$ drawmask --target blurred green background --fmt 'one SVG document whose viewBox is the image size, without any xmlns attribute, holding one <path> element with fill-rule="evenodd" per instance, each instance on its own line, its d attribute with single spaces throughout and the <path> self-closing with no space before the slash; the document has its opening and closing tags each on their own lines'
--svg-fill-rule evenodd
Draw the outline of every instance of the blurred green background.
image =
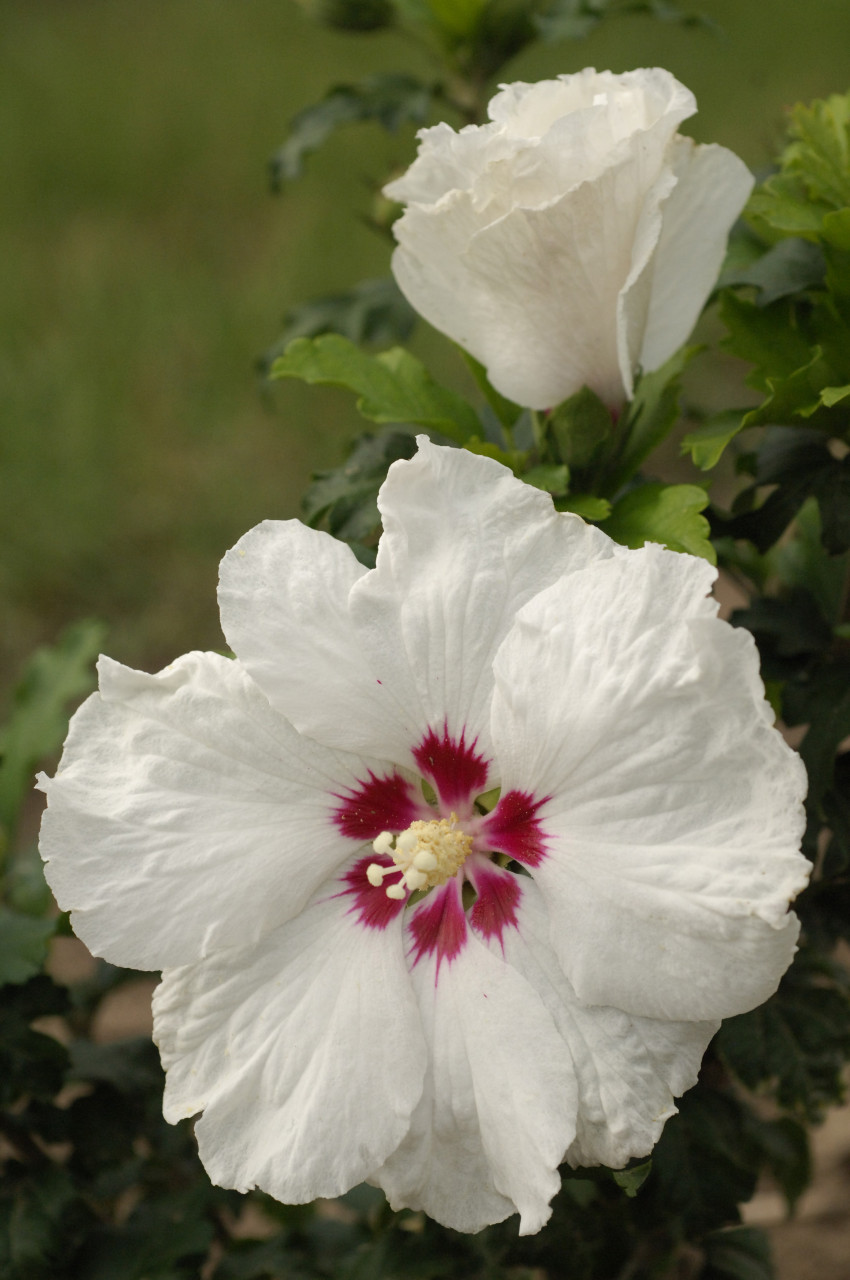
<svg viewBox="0 0 850 1280">
<path fill-rule="evenodd" d="M 389 138 L 373 125 L 346 130 L 310 161 L 306 176 L 279 198 L 268 194 L 265 165 L 295 111 L 319 98 L 330 85 L 378 70 L 431 71 L 420 49 L 399 35 L 348 36 L 315 26 L 292 0 L 4 0 L 0 14 L 0 476 L 0 610 L 0 678 L 5 689 L 28 651 L 77 617 L 95 614 L 110 623 L 109 652 L 122 660 L 154 669 L 187 648 L 221 646 L 214 592 L 218 559 L 239 535 L 262 518 L 293 516 L 311 470 L 336 463 L 357 422 L 345 395 L 286 382 L 269 393 L 257 380 L 256 359 L 275 339 L 287 306 L 386 272 L 390 246 L 365 224 L 376 183 L 413 156 L 412 131 Z M 695 90 L 701 111 L 689 129 L 697 138 L 731 145 L 755 170 L 767 164 L 781 140 L 788 105 L 850 87 L 850 2 L 842 0 L 693 0 L 721 29 L 719 36 L 638 18 L 606 23 L 585 42 L 530 49 L 510 66 L 507 78 L 536 78 L 592 64 L 617 70 L 659 62 Z M 415 342 L 446 378 L 460 377 L 459 364 L 438 338 L 422 332 Z"/>
</svg>

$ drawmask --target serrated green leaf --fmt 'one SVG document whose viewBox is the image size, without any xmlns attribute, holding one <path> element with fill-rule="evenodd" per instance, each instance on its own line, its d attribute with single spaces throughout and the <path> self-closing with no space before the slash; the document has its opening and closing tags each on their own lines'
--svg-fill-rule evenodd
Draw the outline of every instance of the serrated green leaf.
<svg viewBox="0 0 850 1280">
<path fill-rule="evenodd" d="M 386 432 L 379 435 L 365 433 L 357 439 L 347 459 L 341 466 L 314 474 L 312 483 L 304 495 L 302 506 L 308 522 L 315 527 L 324 518 L 329 530 L 334 536 L 346 541 L 366 539 L 377 530 L 380 520 L 377 504 L 377 494 L 391 464 L 396 461 L 409 458 L 415 453 L 416 443 L 412 435 L 398 432 Z"/>
<path fill-rule="evenodd" d="M 402 294 L 392 277 L 364 280 L 348 291 L 312 299 L 289 310 L 285 316 L 284 329 L 277 343 L 262 358 L 262 369 L 267 376 L 273 363 L 297 337 L 315 337 L 328 333 L 338 333 L 358 345 L 369 344 L 381 346 L 405 340 L 413 330 L 417 315 Z"/>
<path fill-rule="evenodd" d="M 313 339 L 296 339 L 274 363 L 271 372 L 271 378 L 298 377 L 311 384 L 332 385 L 353 391 L 358 397 L 357 408 L 366 417 L 378 423 L 408 423 L 432 429 L 459 443 L 464 443 L 479 432 L 480 424 L 474 410 L 461 396 L 435 382 L 422 363 L 400 346 L 374 356 L 364 352 L 342 336 L 329 334 Z"/>
<path fill-rule="evenodd" d="M 681 450 L 683 454 L 689 453 L 695 465 L 704 470 L 711 469 L 716 465 L 730 441 L 739 433 L 743 426 L 745 411 L 737 410 L 727 410 L 718 413 L 707 419 L 682 439 Z"/>
<path fill-rule="evenodd" d="M 46 958 L 48 943 L 54 931 L 54 921 L 34 918 L 0 906 L 0 984 L 22 984 L 39 972 Z"/>
<path fill-rule="evenodd" d="M 698 485 L 667 485 L 653 482 L 634 488 L 614 504 L 611 514 L 599 527 L 616 541 L 631 548 L 640 548 L 647 541 L 660 543 L 675 551 L 689 553 L 716 563 L 716 555 L 709 539 L 710 527 L 707 519 L 700 514 L 708 503 L 708 494 Z"/>
<path fill-rule="evenodd" d="M 75 624 L 64 632 L 55 646 L 41 648 L 33 654 L 13 695 L 12 712 L 2 734 L 3 759 L 0 765 L 0 825 L 13 830 L 22 800 L 34 785 L 34 770 L 44 758 L 60 746 L 67 732 L 69 703 L 90 692 L 95 685 L 93 663 L 101 645 L 106 629 L 98 622 L 87 621 Z"/>
<path fill-rule="evenodd" d="M 768 307 L 761 307 L 728 291 L 720 297 L 720 315 L 728 331 L 722 345 L 726 350 L 755 366 L 747 379 L 748 384 L 762 390 L 768 390 L 767 379 L 786 377 L 810 363 L 812 356 L 810 344 L 800 331 L 791 303 L 784 299 Z"/>
<path fill-rule="evenodd" d="M 565 494 L 569 485 L 569 468 L 565 465 L 544 464 L 535 467 L 524 473 L 521 477 L 524 482 L 534 487 L 553 494 Z"/>
<path fill-rule="evenodd" d="M 798 236 L 814 240 L 820 236 L 824 217 L 830 212 L 830 206 L 824 202 L 812 200 L 800 178 L 787 174 L 779 174 L 770 178 L 751 195 L 745 213 L 758 229 L 761 222 L 768 228 L 783 235 Z"/>
<path fill-rule="evenodd" d="M 689 1233 L 696 1233 L 725 1225 L 737 1219 L 738 1205 L 751 1197 L 758 1177 L 759 1156 L 746 1127 L 746 1111 L 743 1103 L 730 1093 L 696 1086 L 678 1101 L 679 1113 L 668 1121 L 653 1154 L 653 1167 L 650 1186 L 660 1199 L 666 1215 L 675 1215 L 683 1221 Z"/>
<path fill-rule="evenodd" d="M 836 95 L 824 100 L 816 100 L 810 105 L 798 104 L 792 111 L 791 135 L 793 140 L 782 157 L 783 170 L 799 178 L 804 184 L 811 199 L 823 201 L 833 208 L 841 208 L 850 205 L 850 95 Z"/>
<path fill-rule="evenodd" d="M 850 998 L 831 976 L 828 968 L 809 949 L 799 952 L 791 969 L 785 976 L 776 995 L 753 1011 L 725 1020 L 714 1042 L 729 1068 L 748 1089 L 757 1090 L 771 1082 L 779 1105 L 788 1109 L 797 1109 L 813 1122 L 822 1114 L 824 1106 L 839 1099 L 843 1092 L 842 1073 L 850 1045 Z"/>
<path fill-rule="evenodd" d="M 432 87 L 409 75 L 383 72 L 369 77 L 358 85 L 340 85 L 333 87 L 322 101 L 299 112 L 291 122 L 289 136 L 269 162 L 273 187 L 277 190 L 285 183 L 302 175 L 305 157 L 317 150 L 338 128 L 352 123 L 373 120 L 389 131 L 395 131 L 404 123 L 423 124 L 427 118 L 433 94 Z"/>
<path fill-rule="evenodd" d="M 598 498 L 591 495 L 577 494 L 570 494 L 565 498 L 557 500 L 555 504 L 557 511 L 576 513 L 588 522 L 603 522 L 611 514 L 612 504 L 606 499 Z"/>
<path fill-rule="evenodd" d="M 659 369 L 639 375 L 632 402 L 625 411 L 625 417 L 618 427 L 623 442 L 611 472 L 605 476 L 606 496 L 613 494 L 635 474 L 643 462 L 668 435 L 679 417 L 679 399 L 682 372 L 701 348 L 697 346 L 682 347 Z"/>
<path fill-rule="evenodd" d="M 648 1177 L 652 1169 L 652 1160 L 648 1159 L 637 1165 L 626 1169 L 613 1171 L 613 1177 L 618 1186 L 622 1188 L 629 1198 L 634 1198 Z"/>
</svg>

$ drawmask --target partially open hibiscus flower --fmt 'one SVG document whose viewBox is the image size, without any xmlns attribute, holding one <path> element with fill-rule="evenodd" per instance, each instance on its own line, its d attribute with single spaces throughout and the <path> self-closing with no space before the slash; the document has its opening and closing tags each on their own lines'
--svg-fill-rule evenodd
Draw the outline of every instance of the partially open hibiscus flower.
<svg viewBox="0 0 850 1280">
<path fill-rule="evenodd" d="M 165 1113 L 170 1121 L 203 1112 L 195 1131 L 212 1180 L 242 1190 L 257 1186 L 286 1202 L 336 1195 L 367 1178 L 384 1188 L 392 1205 L 423 1209 L 444 1224 L 471 1232 L 519 1210 L 523 1233 L 546 1223 L 560 1163 L 620 1165 L 651 1150 L 678 1095 L 695 1081 L 702 1053 L 720 1018 L 749 1009 L 770 995 L 793 955 L 798 926 L 787 905 L 805 882 L 808 863 L 798 854 L 804 769 L 770 724 L 751 636 L 716 619 L 710 565 L 654 546 L 626 551 L 491 460 L 421 441 L 416 458 L 393 465 L 379 497 L 384 529 L 375 570 L 366 571 L 344 545 L 295 521 L 259 525 L 224 558 L 221 576 L 222 625 L 238 659 L 192 653 L 153 677 L 102 659 L 100 690 L 76 714 L 44 819 L 42 848 L 55 894 L 92 950 L 119 964 L 165 971 L 154 1000 L 155 1034 L 167 1073 Z"/>
</svg>

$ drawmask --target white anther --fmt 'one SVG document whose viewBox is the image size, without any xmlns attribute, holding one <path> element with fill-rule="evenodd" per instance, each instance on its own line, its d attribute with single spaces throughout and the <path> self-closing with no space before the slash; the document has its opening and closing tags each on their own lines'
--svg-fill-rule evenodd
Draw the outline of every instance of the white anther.
<svg viewBox="0 0 850 1280">
<path fill-rule="evenodd" d="M 434 870 L 438 866 L 438 861 L 434 854 L 426 849 L 422 849 L 413 857 L 413 865 L 417 870 L 426 872 Z"/>
<path fill-rule="evenodd" d="M 407 890 L 403 883 L 398 883 L 387 887 L 386 894 L 389 898 L 399 900 L 403 899 L 406 896 Z"/>
<path fill-rule="evenodd" d="M 415 891 L 425 886 L 427 882 L 427 877 L 423 872 L 418 870 L 413 866 L 406 871 L 403 878 L 410 890 Z"/>
<path fill-rule="evenodd" d="M 372 846 L 374 851 L 379 854 L 387 854 L 391 853 L 393 845 L 393 835 L 388 831 L 383 831 L 372 841 Z"/>
<path fill-rule="evenodd" d="M 396 845 L 397 851 L 403 854 L 410 854 L 418 844 L 418 837 L 416 833 L 408 829 L 399 836 Z"/>
<path fill-rule="evenodd" d="M 366 870 L 367 879 L 372 886 L 377 887 L 381 885 L 384 876 L 391 870 L 396 870 L 396 867 L 383 867 L 376 863 L 371 863 Z"/>
</svg>

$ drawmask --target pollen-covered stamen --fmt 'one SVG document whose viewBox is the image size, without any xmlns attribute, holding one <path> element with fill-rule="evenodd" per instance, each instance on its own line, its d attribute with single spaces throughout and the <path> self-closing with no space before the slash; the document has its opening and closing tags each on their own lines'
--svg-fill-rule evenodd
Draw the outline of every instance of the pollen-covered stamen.
<svg viewBox="0 0 850 1280">
<path fill-rule="evenodd" d="M 402 879 L 386 889 L 387 896 L 400 899 L 408 891 L 415 891 L 442 885 L 459 871 L 472 849 L 472 837 L 457 826 L 457 814 L 452 813 L 449 819 L 415 821 L 396 838 L 394 848 L 392 833 L 382 831 L 373 842 L 374 852 L 392 856 L 394 865 L 388 867 L 374 862 L 367 867 L 367 879 L 377 888 L 387 875 L 400 874 Z"/>
</svg>

